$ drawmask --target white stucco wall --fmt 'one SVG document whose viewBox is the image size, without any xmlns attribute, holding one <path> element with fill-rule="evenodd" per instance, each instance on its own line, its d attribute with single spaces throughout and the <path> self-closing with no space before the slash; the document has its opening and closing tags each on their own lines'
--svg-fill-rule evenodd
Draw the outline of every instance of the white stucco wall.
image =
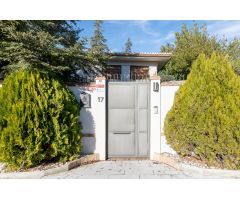
<svg viewBox="0 0 240 200">
<path fill-rule="evenodd" d="M 179 88 L 182 83 L 183 82 L 177 82 L 173 83 L 162 83 L 161 86 L 161 94 L 160 98 L 161 110 L 161 117 L 160 121 L 161 127 L 161 153 L 167 153 L 176 154 L 176 153 L 167 143 L 166 138 L 164 134 L 164 121 L 166 116 L 168 112 L 171 108 L 173 104 L 174 100 L 174 97 Z"/>
<path fill-rule="evenodd" d="M 84 136 L 84 134 L 90 136 L 88 137 L 84 137 L 83 137 L 82 141 L 83 147 L 82 153 L 85 154 L 87 154 L 94 153 L 96 148 L 95 141 L 95 128 L 96 115 L 97 115 L 95 107 L 96 107 L 96 103 L 95 99 L 96 99 L 95 87 L 75 86 L 69 86 L 69 88 L 75 95 L 79 103 L 80 101 L 80 93 L 83 91 L 87 93 L 91 94 L 91 108 L 81 108 L 79 121 L 81 122 L 83 129 L 82 131 L 83 135 Z M 90 137 L 91 136 L 92 133 L 92 137 Z M 91 90 L 92 88 L 92 92 Z"/>
<path fill-rule="evenodd" d="M 174 98 L 176 92 L 179 88 L 178 84 L 177 86 L 175 86 L 161 85 L 161 95 L 160 99 L 161 105 L 161 132 L 163 132 L 164 122 L 166 115 L 171 108 L 173 104 Z"/>
<path fill-rule="evenodd" d="M 149 76 L 151 77 L 155 75 L 157 75 L 157 65 L 152 66 L 154 65 L 150 66 L 149 67 Z"/>
<path fill-rule="evenodd" d="M 83 147 L 82 154 L 98 153 L 101 160 L 105 160 L 106 155 L 106 134 L 105 136 L 106 130 L 106 122 L 105 124 L 106 116 L 106 103 L 105 98 L 106 98 L 105 94 L 106 90 L 105 80 L 97 80 L 95 86 L 69 86 L 69 88 L 76 96 L 78 101 L 80 102 L 80 93 L 83 91 L 91 95 L 91 108 L 81 108 L 79 121 L 81 122 L 83 127 L 82 131 L 83 135 L 82 142 Z M 100 101 L 99 96 L 101 99 Z"/>
</svg>

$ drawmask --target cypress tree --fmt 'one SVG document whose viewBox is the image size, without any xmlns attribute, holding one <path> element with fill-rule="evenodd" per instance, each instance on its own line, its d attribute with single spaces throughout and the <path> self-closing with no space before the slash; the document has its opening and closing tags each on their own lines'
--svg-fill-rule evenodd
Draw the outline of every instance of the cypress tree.
<svg viewBox="0 0 240 200">
<path fill-rule="evenodd" d="M 64 162 L 73 159 L 80 155 L 81 145 L 81 126 L 78 121 L 80 109 L 79 105 L 74 95 L 62 84 L 57 80 L 37 71 L 22 70 L 18 70 L 6 77 L 0 90 L 0 161 L 7 163 L 10 169 L 22 169 L 32 167 L 47 162 L 59 161 Z"/>
<path fill-rule="evenodd" d="M 132 43 L 130 38 L 128 38 L 126 44 L 125 42 L 124 52 L 127 53 L 131 53 L 132 51 Z"/>
<path fill-rule="evenodd" d="M 203 161 L 209 165 L 231 169 L 240 169 L 240 78 L 235 74 L 233 69 L 227 58 L 223 56 L 214 53 L 210 58 L 206 58 L 202 53 L 193 64 L 192 69 L 185 83 L 179 89 L 175 96 L 174 103 L 165 120 L 164 130 L 168 143 L 182 156 L 192 156 Z"/>
<path fill-rule="evenodd" d="M 106 66 L 107 65 L 109 49 L 106 42 L 107 42 L 103 34 L 103 29 L 102 27 L 103 21 L 99 20 L 96 20 L 94 24 L 95 30 L 94 29 L 94 34 L 90 39 L 90 45 L 89 54 L 93 63 L 93 65 L 97 66 L 99 68 L 93 68 L 95 69 L 91 72 L 99 73 L 102 73 L 102 71 Z"/>
</svg>

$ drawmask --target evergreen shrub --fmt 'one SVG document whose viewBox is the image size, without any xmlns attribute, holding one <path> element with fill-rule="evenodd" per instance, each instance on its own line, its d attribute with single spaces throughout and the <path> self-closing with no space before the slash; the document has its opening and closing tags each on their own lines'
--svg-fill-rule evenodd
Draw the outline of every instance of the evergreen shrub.
<svg viewBox="0 0 240 200">
<path fill-rule="evenodd" d="M 179 89 L 175 96 L 174 103 L 166 117 L 164 129 L 167 141 L 176 152 L 181 156 L 191 156 L 201 160 L 210 166 L 232 169 L 240 169 L 240 78 L 234 72 L 227 58 L 213 53 L 210 58 L 206 58 L 202 53 L 193 64 L 192 69 L 185 83 Z"/>
<path fill-rule="evenodd" d="M 36 166 L 42 163 L 59 161 L 64 162 L 74 159 L 80 154 L 81 146 L 81 125 L 78 121 L 80 111 L 80 107 L 75 97 L 61 82 L 54 78 L 51 78 L 46 74 L 35 71 L 30 71 L 25 69 L 14 72 L 5 78 L 0 93 L 0 161 L 8 164 L 9 169 L 23 169 Z"/>
</svg>

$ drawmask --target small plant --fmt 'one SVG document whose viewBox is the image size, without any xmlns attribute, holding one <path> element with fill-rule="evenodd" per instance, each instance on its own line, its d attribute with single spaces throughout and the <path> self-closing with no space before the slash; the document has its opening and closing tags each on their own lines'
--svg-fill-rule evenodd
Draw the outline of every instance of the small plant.
<svg viewBox="0 0 240 200">
<path fill-rule="evenodd" d="M 165 132 L 168 143 L 182 156 L 193 156 L 206 162 L 208 165 L 231 169 L 240 169 L 240 79 L 234 72 L 227 58 L 214 53 L 210 58 L 206 58 L 202 53 L 193 64 L 192 69 L 184 85 L 181 86 L 175 97 L 173 106 L 167 115 L 165 122 Z"/>
<path fill-rule="evenodd" d="M 80 111 L 80 107 L 74 95 L 61 83 L 57 80 L 46 75 L 35 71 L 20 70 L 10 74 L 4 81 L 0 93 L 0 160 L 7 163 L 10 169 L 22 169 L 35 166 L 45 162 L 59 161 L 63 162 L 74 159 L 80 154 L 81 146 L 81 126 L 78 121 Z"/>
</svg>

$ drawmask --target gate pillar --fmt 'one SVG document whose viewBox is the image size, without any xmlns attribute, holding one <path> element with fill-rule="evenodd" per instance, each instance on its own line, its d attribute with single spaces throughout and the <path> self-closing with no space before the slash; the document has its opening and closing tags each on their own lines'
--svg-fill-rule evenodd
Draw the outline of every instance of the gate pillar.
<svg viewBox="0 0 240 200">
<path fill-rule="evenodd" d="M 151 77 L 150 78 L 151 83 L 150 90 L 150 159 L 153 159 L 155 153 L 160 153 L 160 110 L 160 77 L 158 76 L 153 76 Z"/>
<path fill-rule="evenodd" d="M 96 93 L 95 97 L 96 105 L 96 111 L 95 128 L 96 146 L 95 153 L 98 153 L 99 155 L 100 160 L 106 160 L 106 81 L 105 77 L 97 77 L 96 80 Z"/>
</svg>

